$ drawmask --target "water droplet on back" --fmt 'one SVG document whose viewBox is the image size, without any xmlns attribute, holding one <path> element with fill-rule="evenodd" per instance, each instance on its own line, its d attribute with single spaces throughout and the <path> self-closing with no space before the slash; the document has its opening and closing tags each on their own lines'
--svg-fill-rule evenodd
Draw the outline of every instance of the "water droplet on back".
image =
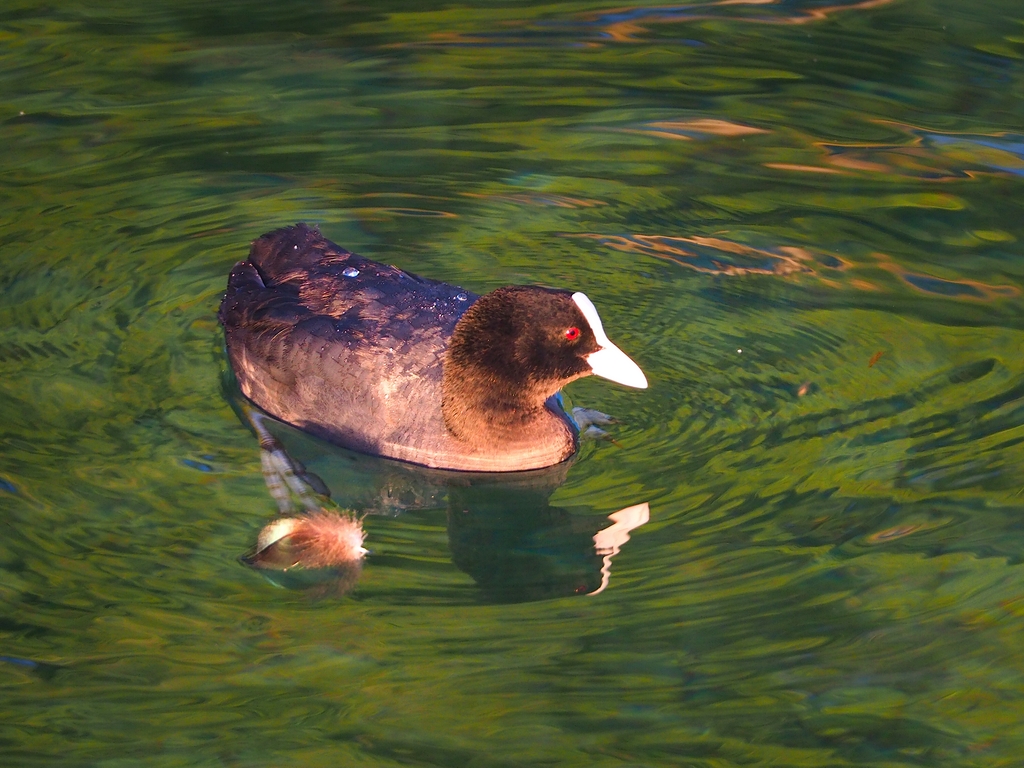
<svg viewBox="0 0 1024 768">
<path fill-rule="evenodd" d="M 346 267 L 341 273 L 346 277 L 353 278 L 359 275 L 359 270 L 353 267 Z"/>
</svg>

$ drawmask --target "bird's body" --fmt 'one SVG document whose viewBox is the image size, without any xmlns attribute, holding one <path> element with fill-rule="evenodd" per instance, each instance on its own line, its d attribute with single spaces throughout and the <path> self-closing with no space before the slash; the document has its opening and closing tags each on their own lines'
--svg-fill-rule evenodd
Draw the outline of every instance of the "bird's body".
<svg viewBox="0 0 1024 768">
<path fill-rule="evenodd" d="M 299 225 L 271 232 L 255 241 L 248 259 L 235 265 L 220 310 L 231 365 L 244 395 L 263 410 L 310 433 L 355 450 L 439 468 L 478 471 L 510 471 L 545 467 L 568 459 L 578 447 L 574 424 L 551 397 L 562 384 L 592 371 L 558 357 L 548 371 L 551 332 L 545 323 L 551 311 L 556 335 L 568 329 L 591 331 L 583 314 L 564 291 L 517 287 L 501 289 L 482 298 L 456 286 L 416 276 L 353 254 L 323 238 L 317 230 Z M 602 350 L 591 335 L 572 342 Z M 529 317 L 539 312 L 545 318 L 539 331 Z M 535 361 L 530 355 L 538 344 L 542 350 Z"/>
</svg>

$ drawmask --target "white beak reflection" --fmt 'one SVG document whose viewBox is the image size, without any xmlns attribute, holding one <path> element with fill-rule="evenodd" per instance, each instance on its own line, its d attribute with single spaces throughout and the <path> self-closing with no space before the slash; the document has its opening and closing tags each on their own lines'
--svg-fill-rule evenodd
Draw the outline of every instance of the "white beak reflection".
<svg viewBox="0 0 1024 768">
<path fill-rule="evenodd" d="M 631 506 L 610 514 L 608 518 L 614 522 L 611 526 L 598 532 L 593 537 L 596 554 L 603 556 L 603 564 L 601 570 L 602 578 L 600 586 L 588 595 L 593 596 L 606 590 L 610 580 L 611 558 L 618 554 L 622 546 L 629 541 L 631 531 L 647 523 L 650 518 L 649 504 L 646 502 Z"/>
</svg>

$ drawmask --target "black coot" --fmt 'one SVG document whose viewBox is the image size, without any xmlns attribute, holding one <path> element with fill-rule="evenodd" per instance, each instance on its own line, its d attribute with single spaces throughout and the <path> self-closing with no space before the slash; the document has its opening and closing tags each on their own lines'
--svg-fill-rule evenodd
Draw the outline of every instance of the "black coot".
<svg viewBox="0 0 1024 768">
<path fill-rule="evenodd" d="M 505 286 L 481 297 L 455 286 L 421 277 L 360 257 L 326 240 L 316 229 L 301 224 L 265 234 L 253 243 L 249 258 L 233 267 L 220 309 L 230 361 L 243 394 L 263 410 L 308 432 L 355 450 L 437 468 L 477 471 L 517 471 L 552 466 L 570 457 L 577 448 L 577 429 L 552 396 L 568 382 L 593 373 L 629 386 L 644 388 L 648 383 L 639 367 L 607 339 L 594 306 L 584 294 L 531 286 Z"/>
</svg>

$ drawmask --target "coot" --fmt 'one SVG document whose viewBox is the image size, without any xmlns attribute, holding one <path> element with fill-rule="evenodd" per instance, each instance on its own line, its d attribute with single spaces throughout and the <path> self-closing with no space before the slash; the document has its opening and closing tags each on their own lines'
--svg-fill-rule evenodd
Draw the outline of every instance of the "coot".
<svg viewBox="0 0 1024 768">
<path fill-rule="evenodd" d="M 577 429 L 554 397 L 561 386 L 592 373 L 631 387 L 645 388 L 648 382 L 637 365 L 607 339 L 594 304 L 582 293 L 532 286 L 506 286 L 483 296 L 365 259 L 325 239 L 317 229 L 300 224 L 267 233 L 253 243 L 249 258 L 234 265 L 220 310 L 230 362 L 243 394 L 264 411 L 303 430 L 355 450 L 441 469 L 494 472 L 535 469 L 563 462 L 578 449 Z"/>
</svg>

